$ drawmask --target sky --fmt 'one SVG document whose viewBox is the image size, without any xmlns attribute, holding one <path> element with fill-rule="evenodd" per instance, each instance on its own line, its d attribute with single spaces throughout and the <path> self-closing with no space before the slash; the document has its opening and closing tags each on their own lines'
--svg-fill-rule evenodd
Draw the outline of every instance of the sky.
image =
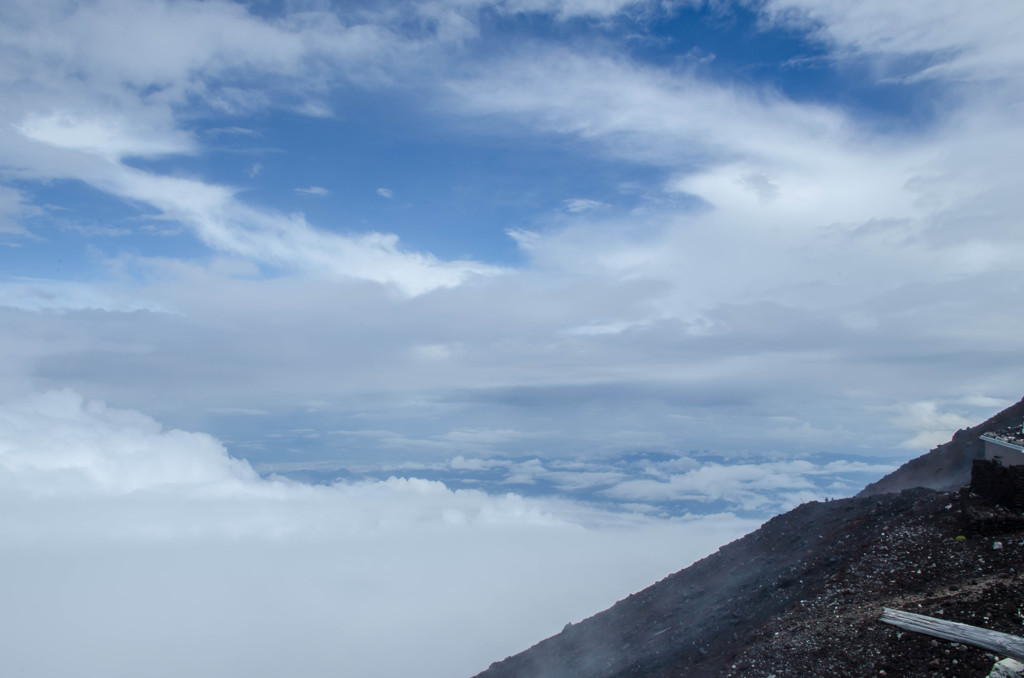
<svg viewBox="0 0 1024 678">
<path fill-rule="evenodd" d="M 468 676 L 663 577 L 801 502 L 844 496 L 1021 398 L 1024 379 L 1022 288 L 1024 149 L 1024 6 L 1020 2 L 765 0 L 249 0 L 6 0 L 0 7 L 0 488 L 0 670 L 29 676 L 244 675 Z"/>
</svg>

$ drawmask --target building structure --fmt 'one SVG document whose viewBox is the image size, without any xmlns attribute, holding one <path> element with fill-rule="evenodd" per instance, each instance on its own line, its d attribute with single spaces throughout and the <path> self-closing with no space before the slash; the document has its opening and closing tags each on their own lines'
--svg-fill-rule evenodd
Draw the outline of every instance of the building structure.
<svg viewBox="0 0 1024 678">
<path fill-rule="evenodd" d="M 985 460 L 992 462 L 999 466 L 1006 467 L 1024 465 L 1024 431 L 1022 426 L 1013 426 L 996 432 L 987 432 L 981 435 L 980 439 L 984 442 L 985 450 Z"/>
<path fill-rule="evenodd" d="M 973 462 L 970 491 L 994 503 L 1019 511 L 1024 511 L 1024 424 L 982 434 L 979 438 L 984 442 L 985 450 L 984 459 L 975 459 Z"/>
</svg>

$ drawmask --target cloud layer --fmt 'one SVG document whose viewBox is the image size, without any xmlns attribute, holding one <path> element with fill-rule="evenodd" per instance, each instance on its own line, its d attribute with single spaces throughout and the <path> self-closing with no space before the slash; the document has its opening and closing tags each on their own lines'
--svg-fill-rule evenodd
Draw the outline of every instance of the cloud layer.
<svg viewBox="0 0 1024 678">
<path fill-rule="evenodd" d="M 0 592 L 5 604 L 0 663 L 6 672 L 24 671 L 37 676 L 108 676 L 144 670 L 151 675 L 170 676 L 191 672 L 268 676 L 299 669 L 305 675 L 467 675 L 607 605 L 748 530 L 755 522 L 722 515 L 665 520 L 608 512 L 571 502 L 448 489 L 444 484 L 412 477 L 321 486 L 258 478 L 248 464 L 228 457 L 223 447 L 208 435 L 165 429 L 138 412 L 113 409 L 67 390 L 42 394 L 0 407 L 1 550 L 6 573 Z"/>
</svg>

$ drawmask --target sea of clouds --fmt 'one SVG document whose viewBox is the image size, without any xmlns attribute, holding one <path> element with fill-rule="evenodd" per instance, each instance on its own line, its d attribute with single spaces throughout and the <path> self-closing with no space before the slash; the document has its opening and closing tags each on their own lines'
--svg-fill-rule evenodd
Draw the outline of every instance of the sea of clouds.
<svg viewBox="0 0 1024 678">
<path fill-rule="evenodd" d="M 152 418 L 61 390 L 18 399 L 0 406 L 0 557 L 5 575 L 0 581 L 0 654 L 5 671 L 36 676 L 326 675 L 397 676 L 467 676 L 691 562 L 756 526 L 759 520 L 730 513 L 653 516 L 575 500 L 450 488 L 440 481 L 407 476 L 315 484 L 259 475 L 247 462 L 230 457 L 221 443 L 207 434 L 164 429 Z"/>
</svg>

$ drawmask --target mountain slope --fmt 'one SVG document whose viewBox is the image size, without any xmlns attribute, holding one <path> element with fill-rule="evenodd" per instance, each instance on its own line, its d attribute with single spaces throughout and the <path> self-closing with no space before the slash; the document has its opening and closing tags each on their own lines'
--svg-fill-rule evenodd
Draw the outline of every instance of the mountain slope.
<svg viewBox="0 0 1024 678">
<path fill-rule="evenodd" d="M 966 492 L 957 494 L 920 488 L 901 492 L 801 505 L 704 559 L 519 654 L 493 664 L 476 678 L 632 678 L 778 676 L 987 676 L 992 657 L 983 651 L 901 632 L 877 621 L 883 607 L 895 607 L 1020 635 L 1024 621 L 1024 515 L 988 505 Z M 1020 422 L 1021 402 L 977 427 L 963 431 L 902 475 L 898 470 L 892 483 L 953 477 L 977 452 L 966 437 Z"/>
<path fill-rule="evenodd" d="M 968 506 L 967 525 L 954 495 L 923 489 L 881 496 L 809 503 L 772 519 L 755 532 L 728 545 L 712 555 L 519 654 L 492 665 L 476 678 L 640 678 L 752 676 L 879 676 L 986 676 L 993 659 L 980 650 L 944 643 L 937 649 L 927 637 L 902 633 L 877 621 L 883 606 L 905 609 L 1020 634 L 1024 603 L 1024 587 L 1019 570 L 1024 559 L 1024 516 L 984 506 Z M 982 536 L 977 531 L 1014 533 L 1011 538 Z M 957 539 L 965 531 L 971 538 Z"/>
<path fill-rule="evenodd" d="M 983 433 L 993 431 L 1020 424 L 1024 415 L 1024 399 L 974 427 L 957 431 L 949 442 L 943 444 L 921 456 L 909 461 L 876 482 L 866 486 L 857 496 L 863 497 L 886 493 L 897 492 L 914 487 L 923 487 L 940 490 L 952 491 L 970 482 L 972 460 L 984 457 L 984 446 L 978 437 Z"/>
</svg>

